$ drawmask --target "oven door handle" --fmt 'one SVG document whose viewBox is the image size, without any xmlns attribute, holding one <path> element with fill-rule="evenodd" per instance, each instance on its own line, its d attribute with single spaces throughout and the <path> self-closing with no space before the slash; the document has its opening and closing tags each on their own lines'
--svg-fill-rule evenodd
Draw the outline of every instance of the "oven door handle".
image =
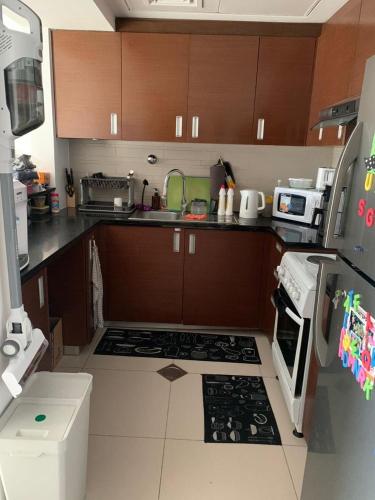
<svg viewBox="0 0 375 500">
<path fill-rule="evenodd" d="M 285 310 L 286 314 L 294 321 L 300 326 L 302 326 L 304 321 L 304 319 L 295 314 L 289 307 L 286 307 Z"/>
</svg>

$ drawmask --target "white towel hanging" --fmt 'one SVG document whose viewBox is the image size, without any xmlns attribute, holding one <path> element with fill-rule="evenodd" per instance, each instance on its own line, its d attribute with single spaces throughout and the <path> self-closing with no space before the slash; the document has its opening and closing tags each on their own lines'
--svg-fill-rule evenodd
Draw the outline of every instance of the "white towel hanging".
<svg viewBox="0 0 375 500">
<path fill-rule="evenodd" d="M 103 282 L 98 248 L 96 244 L 95 240 L 91 240 L 92 260 L 92 277 L 93 303 L 94 325 L 95 328 L 103 328 L 104 324 L 103 317 Z"/>
</svg>

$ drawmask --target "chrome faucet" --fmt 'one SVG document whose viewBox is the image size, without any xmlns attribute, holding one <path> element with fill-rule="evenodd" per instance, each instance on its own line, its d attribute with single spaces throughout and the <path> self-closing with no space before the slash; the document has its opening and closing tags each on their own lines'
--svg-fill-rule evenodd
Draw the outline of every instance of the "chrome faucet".
<svg viewBox="0 0 375 500">
<path fill-rule="evenodd" d="M 187 208 L 186 191 L 186 177 L 184 173 L 180 170 L 178 169 L 171 169 L 167 174 L 165 178 L 164 183 L 162 197 L 162 207 L 165 208 L 167 207 L 167 197 L 168 185 L 170 177 L 173 174 L 179 174 L 182 178 L 183 190 L 182 188 L 181 208 L 181 212 L 183 216 L 186 212 Z"/>
</svg>

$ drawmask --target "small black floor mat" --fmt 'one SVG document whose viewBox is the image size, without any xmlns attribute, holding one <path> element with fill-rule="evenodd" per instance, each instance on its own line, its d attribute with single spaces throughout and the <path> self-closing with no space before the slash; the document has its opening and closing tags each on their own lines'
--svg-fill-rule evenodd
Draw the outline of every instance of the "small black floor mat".
<svg viewBox="0 0 375 500">
<path fill-rule="evenodd" d="M 95 351 L 95 354 L 161 358 L 184 359 L 238 363 L 260 364 L 261 362 L 255 338 L 250 336 L 243 336 L 207 334 L 179 331 L 152 331 L 111 328 L 107 328 Z"/>
<path fill-rule="evenodd" d="M 250 376 L 210 375 L 202 375 L 204 408 L 205 436 L 205 443 L 238 443 L 282 445 L 276 421 L 267 394 L 262 377 Z"/>
</svg>

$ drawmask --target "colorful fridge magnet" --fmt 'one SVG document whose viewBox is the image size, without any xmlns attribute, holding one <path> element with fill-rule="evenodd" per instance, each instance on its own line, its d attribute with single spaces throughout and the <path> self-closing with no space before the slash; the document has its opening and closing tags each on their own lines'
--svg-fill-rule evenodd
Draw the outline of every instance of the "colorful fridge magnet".
<svg viewBox="0 0 375 500">
<path fill-rule="evenodd" d="M 366 400 L 370 400 L 374 388 L 375 376 L 375 321 L 371 314 L 363 309 L 360 305 L 360 294 L 354 292 L 354 289 L 346 293 L 346 297 L 343 305 L 344 309 L 344 318 L 341 331 L 339 349 L 338 354 L 342 362 L 344 368 L 349 368 L 364 393 Z"/>
</svg>

